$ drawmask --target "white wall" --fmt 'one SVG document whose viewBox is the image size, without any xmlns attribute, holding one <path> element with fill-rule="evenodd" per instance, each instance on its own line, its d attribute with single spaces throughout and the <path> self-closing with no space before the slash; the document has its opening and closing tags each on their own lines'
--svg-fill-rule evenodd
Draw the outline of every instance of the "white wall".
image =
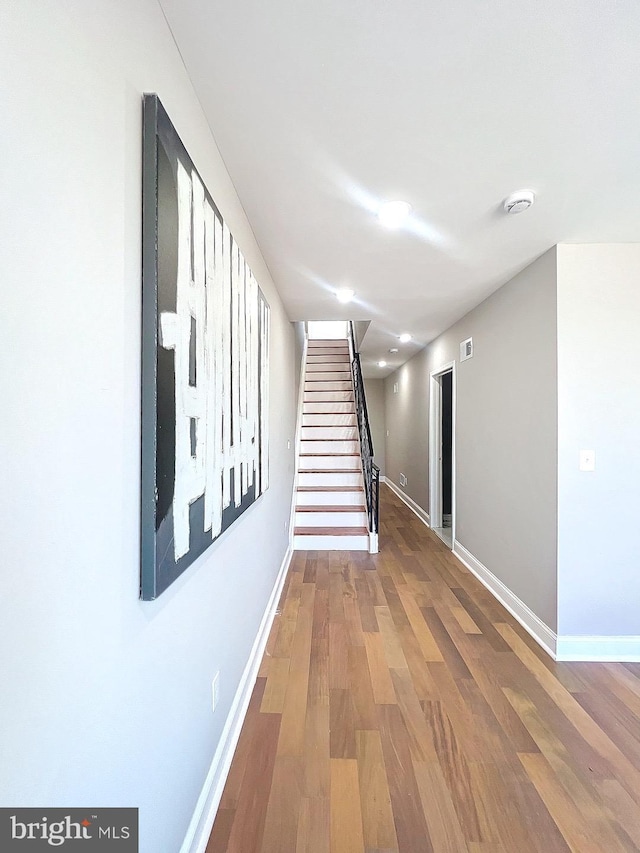
<svg viewBox="0 0 640 853">
<path fill-rule="evenodd" d="M 637 344 L 640 326 L 640 244 L 608 245 L 562 245 L 558 247 L 558 367 L 559 425 L 558 495 L 559 633 L 566 635 L 640 635 L 640 540 L 637 533 L 640 516 L 640 348 Z M 579 449 L 593 449 L 596 453 L 596 471 L 579 472 Z"/>
<path fill-rule="evenodd" d="M 2 5 L 0 25 L 3 130 L 0 139 L 2 174 L 1 311 L 2 354 L 0 439 L 2 568 L 0 684 L 0 805 L 5 806 L 140 806 L 142 853 L 174 853 L 180 846 L 287 546 L 292 480 L 295 395 L 294 336 L 156 0 L 25 0 Z M 272 308 L 270 490 L 155 603 L 138 601 L 139 565 L 141 170 L 141 94 L 157 91 L 267 296 Z M 221 702 L 215 715 L 211 712 L 211 679 L 221 672 Z"/>
<path fill-rule="evenodd" d="M 383 379 L 364 379 L 365 394 L 374 451 L 374 460 L 380 469 L 381 476 L 385 476 L 385 387 Z"/>
<path fill-rule="evenodd" d="M 557 420 L 556 337 L 556 257 L 554 248 L 535 261 L 386 379 L 386 474 L 398 486 L 400 471 L 409 477 L 405 491 L 424 510 L 429 512 L 429 374 L 447 363 L 456 361 L 456 539 L 554 631 L 556 624 L 556 442 Z M 459 364 L 459 343 L 469 337 L 474 339 L 474 358 Z"/>
</svg>

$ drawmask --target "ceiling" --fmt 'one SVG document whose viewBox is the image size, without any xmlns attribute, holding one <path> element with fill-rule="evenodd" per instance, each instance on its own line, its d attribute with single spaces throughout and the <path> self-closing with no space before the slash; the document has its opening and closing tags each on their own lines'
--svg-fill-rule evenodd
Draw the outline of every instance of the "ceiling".
<svg viewBox="0 0 640 853">
<path fill-rule="evenodd" d="M 640 240 L 640 3 L 636 0 L 451 0 L 447 3 L 423 0 L 232 0 L 160 0 L 231 177 L 291 319 L 371 319 L 361 352 L 366 376 L 385 376 L 556 242 L 634 242 Z M 405 199 L 414 208 L 408 225 L 400 231 L 384 230 L 375 217 L 381 201 Z M 515 216 L 505 216 L 500 205 L 511 190 L 532 188 L 538 197 L 533 209 Z M 352 287 L 357 299 L 345 307 L 334 298 L 336 287 Z M 413 341 L 403 346 L 396 339 L 401 332 L 411 332 Z M 375 366 L 384 357 L 387 369 Z"/>
</svg>

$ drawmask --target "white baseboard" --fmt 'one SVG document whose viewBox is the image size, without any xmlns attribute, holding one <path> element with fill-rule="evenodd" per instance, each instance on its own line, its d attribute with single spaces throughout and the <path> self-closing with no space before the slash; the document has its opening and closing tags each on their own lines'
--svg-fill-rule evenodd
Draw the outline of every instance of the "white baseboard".
<svg viewBox="0 0 640 853">
<path fill-rule="evenodd" d="M 556 661 L 590 661 L 613 662 L 640 662 L 640 636 L 636 635 L 618 636 L 582 636 L 560 635 L 557 640 Z"/>
<path fill-rule="evenodd" d="M 549 655 L 555 659 L 557 639 L 556 633 L 551 629 L 497 577 L 457 540 L 454 540 L 453 553 L 480 581 L 528 632 Z"/>
<path fill-rule="evenodd" d="M 428 513 L 407 495 L 402 490 L 402 489 L 386 476 L 383 480 L 396 494 L 414 513 L 427 527 L 430 527 L 430 518 Z"/>
<path fill-rule="evenodd" d="M 278 604 L 293 552 L 288 548 L 281 565 L 248 660 L 240 681 L 192 818 L 179 853 L 204 853 L 211 831 L 254 686 Z"/>
</svg>

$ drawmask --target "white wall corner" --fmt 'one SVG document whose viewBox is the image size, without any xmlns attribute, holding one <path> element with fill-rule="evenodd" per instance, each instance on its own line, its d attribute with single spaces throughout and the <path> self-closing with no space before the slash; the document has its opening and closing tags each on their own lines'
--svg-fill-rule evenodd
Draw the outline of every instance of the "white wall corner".
<svg viewBox="0 0 640 853">
<path fill-rule="evenodd" d="M 430 527 L 430 517 L 428 513 L 407 495 L 403 492 L 401 488 L 397 485 L 389 478 L 385 476 L 384 481 L 396 494 L 414 513 L 427 527 Z"/>
<path fill-rule="evenodd" d="M 551 629 L 517 596 L 496 576 L 457 540 L 454 540 L 453 553 L 480 581 L 552 658 L 556 659 L 557 634 Z"/>
<path fill-rule="evenodd" d="M 557 639 L 556 660 L 561 661 L 626 662 L 640 662 L 640 635 L 619 636 L 559 635 Z"/>
<path fill-rule="evenodd" d="M 269 635 L 276 614 L 276 610 L 293 554 L 293 550 L 289 547 L 285 554 L 246 665 L 228 714 L 223 730 L 179 853 L 204 853 L 207 845 L 248 707 Z"/>
<path fill-rule="evenodd" d="M 306 364 L 308 345 L 308 336 L 307 327 L 305 323 L 303 344 L 301 357 L 299 391 L 298 395 L 295 430 L 294 451 L 294 475 L 292 496 L 289 523 L 289 550 L 294 551 L 295 522 L 297 493 L 299 479 L 299 458 L 301 450 L 301 430 L 304 402 L 306 375 Z"/>
</svg>

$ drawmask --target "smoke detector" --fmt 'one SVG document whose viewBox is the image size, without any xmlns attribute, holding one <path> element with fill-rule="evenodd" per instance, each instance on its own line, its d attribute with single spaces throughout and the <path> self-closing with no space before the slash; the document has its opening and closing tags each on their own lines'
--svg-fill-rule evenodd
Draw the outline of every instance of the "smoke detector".
<svg viewBox="0 0 640 853">
<path fill-rule="evenodd" d="M 509 214 L 517 214 L 531 207 L 535 200 L 535 194 L 529 190 L 519 190 L 509 195 L 505 200 L 503 204 L 504 211 Z"/>
</svg>

